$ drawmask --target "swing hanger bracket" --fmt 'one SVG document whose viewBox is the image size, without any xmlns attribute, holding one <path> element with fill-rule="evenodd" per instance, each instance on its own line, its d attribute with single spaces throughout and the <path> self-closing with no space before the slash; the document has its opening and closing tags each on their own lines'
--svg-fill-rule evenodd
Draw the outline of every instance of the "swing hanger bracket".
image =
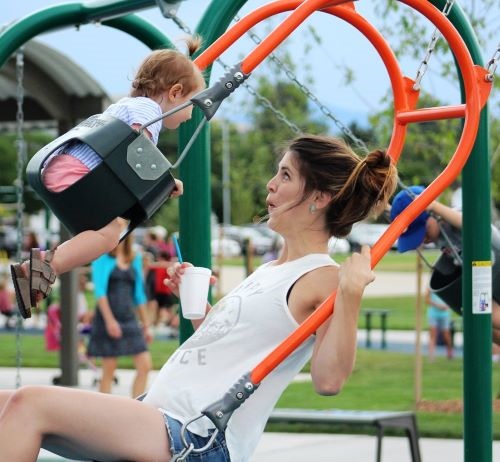
<svg viewBox="0 0 500 462">
<path fill-rule="evenodd" d="M 209 418 L 219 431 L 224 431 L 230 418 L 235 410 L 239 408 L 254 392 L 258 387 L 259 384 L 254 384 L 251 379 L 249 372 L 240 378 L 226 393 L 222 398 L 209 406 L 202 411 L 202 414 Z"/>
<path fill-rule="evenodd" d="M 183 0 L 155 0 L 162 14 L 165 18 L 170 19 L 175 18 L 180 4 Z"/>
<path fill-rule="evenodd" d="M 251 75 L 244 73 L 241 69 L 241 63 L 238 63 L 227 71 L 215 84 L 194 96 L 191 100 L 193 104 L 200 108 L 204 114 L 207 120 L 210 120 L 215 114 L 223 100 L 226 98 L 247 79 Z"/>
</svg>

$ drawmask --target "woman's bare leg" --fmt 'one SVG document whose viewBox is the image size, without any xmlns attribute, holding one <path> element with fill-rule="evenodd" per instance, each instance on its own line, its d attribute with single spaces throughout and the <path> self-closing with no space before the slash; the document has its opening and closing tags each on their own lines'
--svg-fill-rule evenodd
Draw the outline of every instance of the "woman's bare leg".
<svg viewBox="0 0 500 462">
<path fill-rule="evenodd" d="M 136 398 L 144 393 L 146 389 L 149 371 L 152 369 L 152 361 L 151 356 L 148 350 L 133 357 L 136 373 L 132 386 L 132 398 Z"/>
<path fill-rule="evenodd" d="M 3 409 L 7 401 L 8 401 L 15 391 L 16 390 L 1 390 L 0 393 L 0 416 L 1 416 Z"/>
<path fill-rule="evenodd" d="M 434 326 L 429 328 L 429 337 L 428 352 L 429 360 L 434 360 L 435 349 L 437 341 L 437 327 Z"/>
<path fill-rule="evenodd" d="M 8 399 L 0 416 L 0 460 L 22 462 L 35 461 L 47 435 L 47 446 L 53 451 L 57 451 L 55 445 L 59 442 L 61 453 L 68 455 L 70 451 L 75 457 L 105 461 L 114 460 L 132 460 L 144 462 L 168 462 L 170 458 L 169 442 L 163 416 L 158 410 L 141 402 L 124 397 L 59 387 L 28 386 L 20 388 Z M 19 441 L 14 446 L 11 441 Z"/>
<path fill-rule="evenodd" d="M 117 367 L 118 359 L 115 357 L 106 357 L 102 359 L 102 374 L 99 387 L 99 391 L 102 393 L 111 393 L 115 374 Z"/>
</svg>

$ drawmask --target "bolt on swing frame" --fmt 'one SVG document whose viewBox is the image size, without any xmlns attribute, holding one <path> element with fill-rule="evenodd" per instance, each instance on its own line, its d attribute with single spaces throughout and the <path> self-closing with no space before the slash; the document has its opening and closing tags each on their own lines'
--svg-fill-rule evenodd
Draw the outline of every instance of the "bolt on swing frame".
<svg viewBox="0 0 500 462">
<path fill-rule="evenodd" d="M 462 74 L 464 86 L 465 104 L 415 109 L 419 94 L 413 87 L 414 81 L 402 74 L 397 61 L 388 44 L 378 31 L 355 10 L 354 3 L 341 0 L 276 0 L 253 11 L 228 30 L 194 61 L 201 70 L 205 69 L 248 30 L 261 21 L 275 14 L 293 10 L 240 64 L 233 67 L 217 84 L 192 98 L 192 103 L 199 106 L 208 120 L 214 115 L 222 100 L 238 87 L 262 61 L 306 19 L 314 12 L 319 11 L 331 14 L 348 22 L 362 32 L 378 52 L 388 71 L 394 98 L 394 125 L 388 152 L 395 164 L 399 159 L 404 143 L 408 124 L 455 118 L 463 118 L 463 129 L 457 148 L 448 165 L 411 205 L 398 216 L 371 250 L 372 269 L 377 264 L 401 234 L 424 209 L 455 180 L 464 166 L 475 142 L 481 110 L 486 102 L 492 87 L 487 70 L 474 64 L 466 46 L 460 35 L 451 23 L 436 7 L 424 0 L 399 0 L 419 12 L 434 24 L 448 42 Z M 311 335 L 332 315 L 337 292 L 333 292 L 302 324 L 269 354 L 251 371 L 243 375 L 222 398 L 205 409 L 197 416 L 185 423 L 181 435 L 187 451 L 178 460 L 182 460 L 190 452 L 200 452 L 210 446 L 218 431 L 224 430 L 231 415 L 255 390 L 264 378 Z M 211 440 L 204 448 L 189 448 L 184 436 L 188 424 L 205 416 L 210 419 L 216 428 Z"/>
</svg>

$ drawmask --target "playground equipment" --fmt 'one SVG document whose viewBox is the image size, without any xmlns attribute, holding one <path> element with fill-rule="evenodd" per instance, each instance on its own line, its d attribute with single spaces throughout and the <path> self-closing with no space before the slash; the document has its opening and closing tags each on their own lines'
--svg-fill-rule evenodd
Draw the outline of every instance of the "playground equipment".
<svg viewBox="0 0 500 462">
<path fill-rule="evenodd" d="M 380 55 L 388 71 L 394 96 L 394 130 L 388 150 L 394 161 L 398 161 L 404 142 L 408 124 L 450 118 L 463 118 L 463 130 L 458 146 L 450 163 L 438 177 L 393 223 L 372 250 L 372 262 L 374 267 L 413 219 L 454 180 L 464 167 L 475 142 L 478 130 L 483 124 L 481 111 L 486 102 L 491 86 L 488 70 L 475 65 L 467 47 L 460 34 L 440 11 L 431 4 L 420 0 L 406 0 L 402 2 L 419 12 L 436 25 L 451 47 L 463 80 L 464 104 L 415 110 L 418 94 L 413 81 L 402 75 L 395 57 L 382 36 L 363 18 L 355 11 L 354 4 L 323 0 L 278 0 L 259 8 L 244 18 L 216 41 L 195 60 L 201 69 L 208 68 L 217 57 L 253 25 L 274 14 L 294 10 L 283 22 L 236 67 L 226 74 L 222 81 L 193 99 L 193 103 L 200 107 L 206 121 L 213 117 L 218 106 L 231 89 L 227 85 L 247 76 L 300 24 L 313 13 L 320 10 L 348 22 L 364 34 Z M 232 413 L 247 399 L 268 373 L 309 336 L 331 315 L 335 300 L 334 292 L 302 326 L 250 372 L 238 380 L 230 391 L 218 402 L 203 411 L 192 420 L 204 417 L 210 418 L 219 431 L 224 429 Z M 481 349 L 484 354 L 488 341 L 487 316 L 480 320 L 472 318 L 468 309 L 464 314 L 466 325 L 468 319 L 475 333 L 481 332 L 486 336 Z M 483 442 L 491 438 L 491 417 L 489 424 L 486 399 L 480 410 L 481 428 L 476 424 L 475 432 L 480 433 Z M 466 265 L 473 257 L 488 260 L 488 251 L 478 245 L 470 243 L 464 249 Z M 474 448 L 475 455 L 482 454 L 486 456 L 476 460 L 488 460 L 487 443 L 481 448 Z M 464 278 L 471 280 L 471 268 L 465 266 Z M 489 216 L 485 214 L 473 223 L 489 221 Z M 466 218 L 464 229 L 465 237 L 471 230 Z M 488 192 L 483 190 L 474 197 L 484 198 Z M 190 159 L 191 163 L 184 168 L 189 168 L 196 159 Z M 186 258 L 192 259 L 188 248 Z M 183 230 L 181 220 L 181 234 L 188 236 Z M 186 185 L 193 176 L 188 174 Z M 464 191 L 469 180 L 464 180 Z M 466 443 L 466 454 L 471 450 Z M 491 385 L 481 389 L 490 390 Z M 196 220 L 191 226 L 197 226 Z M 201 255 L 194 252 L 197 258 Z"/>
</svg>

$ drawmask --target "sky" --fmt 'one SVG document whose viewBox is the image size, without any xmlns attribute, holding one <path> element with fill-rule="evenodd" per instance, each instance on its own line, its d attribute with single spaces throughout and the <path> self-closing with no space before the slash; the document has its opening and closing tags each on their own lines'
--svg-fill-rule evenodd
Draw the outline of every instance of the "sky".
<svg viewBox="0 0 500 462">
<path fill-rule="evenodd" d="M 381 59 L 361 33 L 351 26 L 330 15 L 316 13 L 295 32 L 287 44 L 288 50 L 297 53 L 297 77 L 344 125 L 353 120 L 364 122 L 368 114 L 381 109 L 380 101 L 389 89 L 389 80 Z M 124 33 L 104 26 L 91 24 L 83 26 L 78 30 L 74 27 L 40 35 L 36 38 L 51 46 L 72 59 L 96 79 L 111 97 L 127 94 L 135 70 L 149 50 L 140 42 Z M 37 10 L 66 2 L 54 0 L 20 0 L 5 2 L 0 13 L 0 23 L 5 24 L 30 14 Z M 424 78 L 424 88 L 451 104 L 460 103 L 460 96 L 457 86 L 449 81 L 441 79 L 430 69 Z M 157 6 L 135 13 L 159 27 L 175 44 L 185 35 L 172 21 L 163 17 Z M 195 29 L 210 0 L 185 0 L 179 4 L 178 15 L 191 30 Z M 235 65 L 255 47 L 250 38 L 242 36 L 221 58 L 229 65 Z M 226 99 L 217 113 L 217 117 L 238 118 L 240 101 L 250 95 L 241 87 L 236 96 Z M 377 20 L 370 1 L 357 2 L 357 10 L 376 26 Z M 414 79 L 419 64 L 418 60 L 407 58 L 400 62 L 404 74 Z M 303 47 L 306 42 L 311 43 L 311 35 L 306 31 L 311 25 L 322 38 L 323 44 L 304 52 Z M 240 17 L 264 4 L 269 0 L 249 0 L 239 13 Z M 354 70 L 355 85 L 345 86 L 342 69 L 346 64 Z M 212 82 L 223 73 L 223 68 L 215 63 L 212 74 Z M 261 38 L 265 37 L 268 25 L 264 24 L 254 29 Z M 257 75 L 265 70 L 260 65 L 253 73 Z M 313 84 L 306 83 L 308 76 L 312 76 Z M 284 16 L 273 18 L 274 25 Z M 492 45 L 485 55 L 494 52 Z M 421 59 L 426 55 L 423 49 Z M 252 86 L 252 77 L 248 81 Z M 432 33 L 430 28 L 429 39 Z"/>
</svg>

